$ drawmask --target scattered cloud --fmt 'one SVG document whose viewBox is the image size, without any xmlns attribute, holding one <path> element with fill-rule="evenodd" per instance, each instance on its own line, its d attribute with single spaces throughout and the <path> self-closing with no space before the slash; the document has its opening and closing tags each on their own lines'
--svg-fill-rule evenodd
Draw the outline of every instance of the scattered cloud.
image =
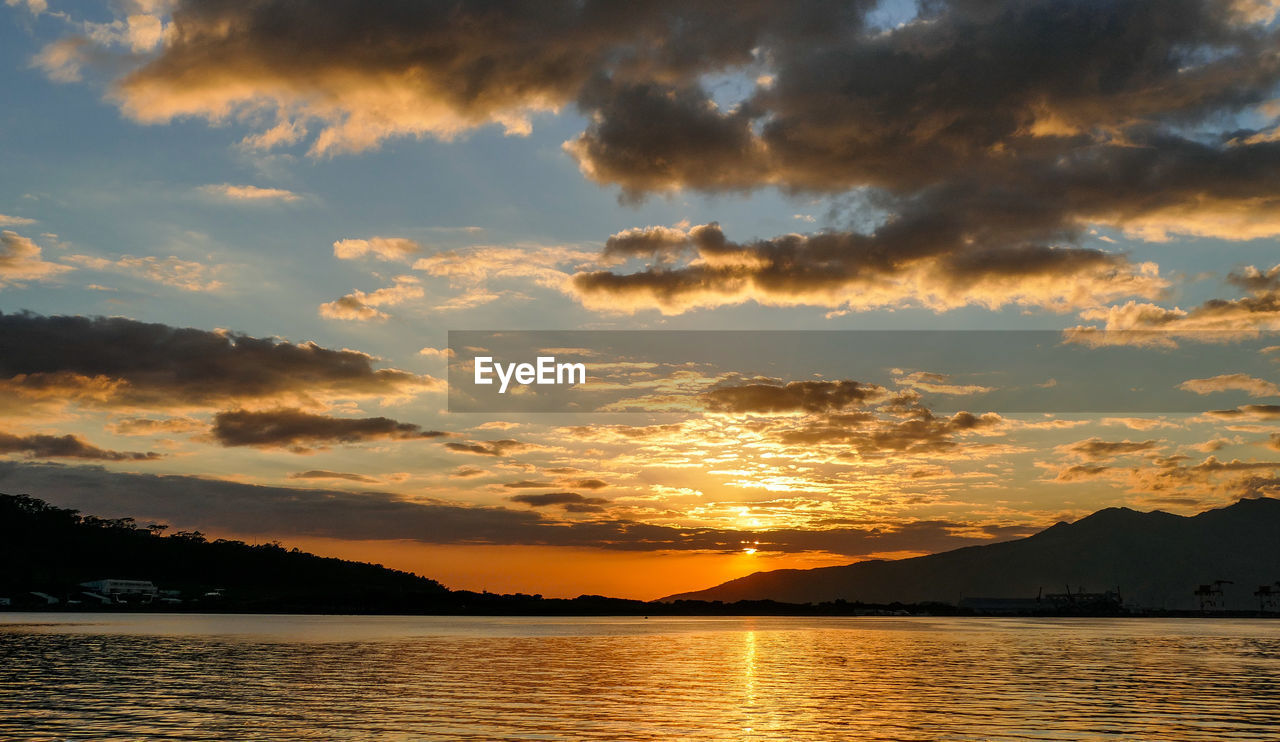
<svg viewBox="0 0 1280 742">
<path fill-rule="evenodd" d="M 976 385 L 952 384 L 948 375 L 921 371 L 909 372 L 898 369 L 893 369 L 896 383 L 922 392 L 952 396 L 959 396 L 988 393 L 995 388 Z M 1046 386 L 1048 387 L 1056 385 L 1056 381 Z"/>
<path fill-rule="evenodd" d="M 1116 306 L 1091 308 L 1081 312 L 1080 317 L 1086 321 L 1101 322 L 1101 326 L 1078 326 L 1065 331 L 1068 341 L 1090 344 L 1170 345 L 1179 337 L 1199 337 L 1211 339 L 1226 339 L 1242 335 L 1254 335 L 1261 331 L 1280 331 L 1280 288 L 1277 284 L 1278 267 L 1265 272 L 1251 266 L 1231 275 L 1231 282 L 1249 291 L 1250 295 L 1234 299 L 1212 299 L 1188 310 L 1132 301 Z"/>
<path fill-rule="evenodd" d="M 220 272 L 220 266 L 213 266 L 172 256 L 166 257 L 124 255 L 114 260 L 79 254 L 66 256 L 66 261 L 85 269 L 130 275 L 190 292 L 214 292 L 225 288 L 225 283 L 212 277 Z"/>
</svg>

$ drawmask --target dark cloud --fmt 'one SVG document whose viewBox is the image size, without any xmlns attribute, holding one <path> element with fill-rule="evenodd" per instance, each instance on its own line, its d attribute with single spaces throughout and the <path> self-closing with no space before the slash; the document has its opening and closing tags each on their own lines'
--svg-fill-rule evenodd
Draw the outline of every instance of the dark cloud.
<svg viewBox="0 0 1280 742">
<path fill-rule="evenodd" d="M 577 510 L 573 512 L 599 512 L 603 509 L 597 507 L 608 503 L 608 499 L 587 497 L 575 492 L 556 492 L 552 493 L 514 495 L 509 500 L 536 508 L 558 506 L 596 506 L 590 510 Z"/>
<path fill-rule="evenodd" d="M 74 435 L 56 435 L 40 434 L 18 435 L 0 432 L 0 454 L 22 454 L 30 458 L 64 458 L 87 459 L 110 461 L 143 461 L 161 458 L 160 454 L 149 452 L 122 452 L 106 450 L 93 445 Z"/>
<path fill-rule="evenodd" d="M 591 308 L 618 311 L 657 309 L 668 314 L 753 300 L 766 305 L 817 305 L 855 310 L 915 303 L 936 309 L 1019 304 L 1061 309 L 1086 308 L 1128 296 L 1157 298 L 1166 284 L 1149 265 L 1133 265 L 1122 255 L 1077 246 L 1087 224 L 1114 226 L 1139 239 L 1164 240 L 1175 234 L 1244 239 L 1280 235 L 1280 139 L 1273 130 L 1241 133 L 1222 121 L 1268 102 L 1280 77 L 1275 31 L 1243 22 L 1240 3 L 1182 0 L 1158 9 L 1140 0 L 1102 4 L 1056 0 L 971 3 L 929 2 L 921 20 L 887 32 L 838 34 L 822 43 L 785 34 L 764 52 L 775 78 L 734 110 L 716 110 L 706 93 L 682 83 L 615 86 L 614 95 L 592 99 L 593 123 L 570 148 L 588 176 L 634 195 L 677 188 L 728 190 L 774 185 L 801 191 L 851 192 L 886 216 L 879 228 L 747 241 L 723 253 L 668 234 L 620 233 L 606 245 L 604 259 L 650 256 L 651 264 L 639 270 L 582 272 L 572 282 L 573 293 Z M 671 254 L 689 247 L 695 259 L 674 263 Z M 1214 133 L 1192 137 L 1184 132 L 1194 123 Z M 1265 284 L 1267 276 L 1241 276 L 1251 288 Z"/>
<path fill-rule="evenodd" d="M 887 394 L 883 387 L 848 380 L 824 381 L 796 381 L 785 383 L 753 383 L 718 386 L 702 394 L 702 400 L 709 411 L 734 414 L 803 412 L 808 413 L 835 412 L 885 398 Z"/>
<path fill-rule="evenodd" d="M 530 445 L 514 439 L 503 439 L 494 441 L 461 443 L 457 442 L 447 442 L 443 445 L 449 450 L 466 453 L 499 457 L 504 456 L 509 452 L 527 449 Z"/>
<path fill-rule="evenodd" d="M 979 415 L 962 411 L 949 417 L 938 416 L 924 407 L 915 407 L 905 412 L 886 411 L 879 414 L 830 415 L 807 422 L 800 426 L 776 431 L 775 436 L 784 444 L 795 446 L 840 446 L 848 449 L 846 456 L 862 458 L 879 457 L 889 453 L 904 454 L 938 454 L 958 449 L 960 436 L 972 433 L 997 433 L 1005 421 L 1000 415 L 990 412 Z"/>
<path fill-rule="evenodd" d="M 216 406 L 230 401 L 273 400 L 307 403 L 330 397 L 389 397 L 414 393 L 435 386 L 435 380 L 392 369 L 374 369 L 375 358 L 355 351 L 325 349 L 313 343 L 296 344 L 271 338 L 256 338 L 236 333 L 173 327 L 119 318 L 19 314 L 0 314 L 0 389 L 25 397 L 55 399 L 73 398 L 85 403 L 124 407 L 159 408 Z"/>
<path fill-rule="evenodd" d="M 1254 266 L 1248 266 L 1244 268 L 1230 273 L 1227 278 L 1229 282 L 1244 289 L 1254 295 L 1269 294 L 1280 292 L 1280 265 L 1277 265 L 1268 270 L 1261 270 Z"/>
<path fill-rule="evenodd" d="M 137 436 L 158 435 L 167 435 L 178 433 L 192 432 L 203 428 L 204 424 L 197 420 L 189 417 L 182 417 L 159 419 L 132 417 L 127 417 L 118 420 L 110 426 L 110 430 L 117 435 L 133 435 Z"/>
<path fill-rule="evenodd" d="M 1112 471 L 1112 467 L 1101 465 L 1092 465 L 1080 464 L 1070 466 L 1063 469 L 1059 470 L 1055 478 L 1059 481 L 1068 482 L 1100 477 Z"/>
<path fill-rule="evenodd" d="M 297 536 L 366 540 L 402 539 L 444 544 L 510 544 L 589 547 L 637 551 L 694 550 L 739 551 L 748 543 L 761 550 L 793 552 L 820 550 L 854 557 L 887 552 L 945 550 L 1028 534 L 1038 529 L 1020 524 L 981 525 L 943 521 L 920 521 L 880 527 L 847 525 L 826 530 L 789 529 L 755 532 L 704 528 L 684 528 L 608 519 L 568 523 L 548 520 L 535 511 L 426 502 L 385 493 L 275 487 L 188 476 L 116 473 L 94 466 L 67 466 L 0 461 L 0 492 L 31 494 L 56 504 L 103 517 L 134 517 L 212 532 L 285 538 Z M 565 508 L 598 504 L 567 502 Z"/>
<path fill-rule="evenodd" d="M 677 229 L 659 227 L 623 232 L 610 239 L 601 258 L 608 264 L 623 255 L 651 257 L 647 267 L 630 271 L 606 270 L 576 273 L 568 286 L 570 293 L 592 309 L 628 312 L 652 308 L 668 314 L 751 301 L 769 305 L 816 305 L 857 310 L 914 303 L 941 310 L 975 303 L 993 308 L 1012 303 L 1063 309 L 1091 306 L 1123 296 L 1158 297 L 1167 284 L 1151 265 L 1133 265 L 1124 256 L 1095 249 L 1043 244 L 1045 240 L 1071 240 L 1073 231 L 1060 224 L 1030 229 L 1016 216 L 1004 223 L 994 210 L 1009 211 L 1008 204 L 974 204 L 971 196 L 941 195 L 869 233 L 834 231 L 738 243 L 727 240 L 717 224 L 700 225 L 676 240 Z"/>
<path fill-rule="evenodd" d="M 1280 419 L 1280 405 L 1266 404 L 1247 404 L 1233 409 L 1209 411 L 1207 415 L 1217 418 L 1229 420 L 1273 420 Z"/>
<path fill-rule="evenodd" d="M 622 81 L 693 79 L 713 69 L 751 63 L 758 43 L 781 28 L 812 36 L 860 19 L 863 4 L 805 0 L 783 6 L 757 0 L 735 3 L 731 10 L 718 3 L 657 0 L 635 3 L 549 1 L 527 6 L 498 6 L 473 0 L 437 5 L 395 0 L 374 7 L 352 0 L 305 5 L 279 0 L 250 4 L 186 0 L 173 7 L 171 32 L 160 53 L 120 82 L 116 96 L 126 112 L 142 121 L 160 121 L 191 114 L 217 120 L 229 114 L 273 107 L 283 123 L 247 141 L 254 146 L 289 145 L 305 134 L 302 124 L 320 122 L 323 127 L 311 146 L 313 154 L 362 150 L 389 136 L 447 136 L 474 126 L 497 122 L 513 132 L 527 131 L 529 112 L 559 108 Z"/>
<path fill-rule="evenodd" d="M 974 178 L 1031 183 L 1040 175 L 1065 184 L 1085 178 L 1090 162 L 1060 161 L 1064 155 L 1086 160 L 1135 158 L 1121 150 L 1140 137 L 1148 145 L 1161 133 L 1265 101 L 1280 76 L 1271 31 L 1243 23 L 1230 2 L 1218 0 L 1174 0 L 1157 8 L 1140 0 L 1100 4 L 1085 1 L 975 2 L 956 0 L 925 3 L 920 21 L 884 32 L 834 24 L 822 35 L 778 27 L 759 52 L 773 75 L 736 109 L 716 109 L 708 93 L 691 80 L 616 82 L 605 91 L 590 86 L 582 102 L 597 118 L 572 147 L 589 175 L 640 193 L 683 186 L 711 189 L 779 184 L 789 188 L 836 191 L 870 185 L 901 193 L 917 192 L 936 183 Z"/>
<path fill-rule="evenodd" d="M 378 479 L 359 474 L 324 470 L 310 470 L 306 471 L 291 473 L 288 479 L 329 479 L 344 480 L 362 483 L 380 483 Z"/>
<path fill-rule="evenodd" d="M 503 488 L 516 489 L 525 489 L 546 488 L 556 486 L 551 482 L 532 480 L 520 480 L 502 484 Z"/>
<path fill-rule="evenodd" d="M 386 417 L 358 418 L 342 418 L 308 413 L 301 410 L 283 408 L 264 411 L 239 410 L 217 413 L 211 433 L 222 446 L 248 446 L 264 448 L 285 447 L 306 451 L 306 447 L 334 443 L 350 444 L 375 440 L 408 440 L 434 438 L 447 435 L 443 432 L 423 430 L 419 425 L 400 422 Z"/>
<path fill-rule="evenodd" d="M 1103 460 L 1121 456 L 1154 451 L 1158 446 L 1158 441 L 1148 440 L 1139 442 L 1127 441 L 1108 441 L 1094 437 L 1067 445 L 1062 448 L 1063 452 L 1091 460 Z"/>
</svg>

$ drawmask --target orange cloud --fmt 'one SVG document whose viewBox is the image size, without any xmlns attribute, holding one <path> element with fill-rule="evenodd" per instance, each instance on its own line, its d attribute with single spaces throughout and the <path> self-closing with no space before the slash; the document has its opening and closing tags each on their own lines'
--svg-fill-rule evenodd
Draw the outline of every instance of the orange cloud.
<svg viewBox="0 0 1280 742">
<path fill-rule="evenodd" d="M 351 260 L 370 255 L 384 261 L 407 261 L 416 253 L 421 251 L 422 246 L 412 240 L 401 238 L 372 237 L 367 239 L 343 239 L 333 243 L 334 256 L 343 260 Z"/>
<path fill-rule="evenodd" d="M 217 184 L 204 186 L 200 189 L 206 193 L 221 197 L 227 200 L 257 202 L 272 201 L 295 202 L 301 200 L 301 196 L 289 190 L 274 188 L 266 188 L 250 185 Z"/>
<path fill-rule="evenodd" d="M 70 266 L 44 261 L 42 257 L 42 249 L 31 240 L 9 230 L 0 231 L 0 288 L 11 286 L 19 286 L 30 281 L 46 281 L 66 272 L 73 270 Z"/>
<path fill-rule="evenodd" d="M 67 261 L 86 269 L 131 275 L 190 292 L 214 292 L 225 288 L 225 283 L 212 277 L 220 272 L 220 266 L 213 266 L 172 256 L 166 257 L 124 255 L 114 260 L 86 255 L 77 254 L 66 256 Z"/>
<path fill-rule="evenodd" d="M 422 298 L 425 294 L 417 278 L 410 276 L 397 276 L 392 286 L 379 289 L 369 293 L 357 290 L 334 301 L 323 304 L 318 308 L 320 316 L 331 319 L 355 321 L 386 320 L 389 315 L 375 308 L 382 306 L 393 306 L 415 299 Z"/>
</svg>

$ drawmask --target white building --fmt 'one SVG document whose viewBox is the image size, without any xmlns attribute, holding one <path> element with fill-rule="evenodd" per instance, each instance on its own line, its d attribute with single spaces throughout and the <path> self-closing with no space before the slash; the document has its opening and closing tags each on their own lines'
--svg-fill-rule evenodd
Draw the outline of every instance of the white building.
<svg viewBox="0 0 1280 742">
<path fill-rule="evenodd" d="M 80 586 L 99 594 L 113 598 L 128 596 L 140 596 L 153 597 L 157 595 L 158 589 L 151 581 L 139 580 L 111 579 L 102 579 L 93 581 L 81 583 Z"/>
</svg>

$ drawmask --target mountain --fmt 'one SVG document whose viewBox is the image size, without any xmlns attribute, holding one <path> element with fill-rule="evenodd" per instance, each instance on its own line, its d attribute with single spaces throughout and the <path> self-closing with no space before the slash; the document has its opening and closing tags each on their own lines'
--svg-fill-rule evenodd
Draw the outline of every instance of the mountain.
<svg viewBox="0 0 1280 742">
<path fill-rule="evenodd" d="M 662 600 L 771 600 L 800 603 L 840 600 L 885 603 L 957 602 L 966 597 L 1033 598 L 1040 592 L 1119 590 L 1127 605 L 1146 608 L 1188 609 L 1197 607 L 1196 586 L 1228 579 L 1235 584 L 1223 586 L 1225 608 L 1256 609 L 1255 589 L 1280 581 L 1280 499 L 1255 498 L 1186 518 L 1161 511 L 1144 513 L 1125 508 L 1107 508 L 1072 523 L 1059 523 L 1030 537 L 901 560 L 873 560 L 842 566 L 802 570 L 790 569 L 756 573 L 705 590 L 668 596 Z"/>
</svg>

